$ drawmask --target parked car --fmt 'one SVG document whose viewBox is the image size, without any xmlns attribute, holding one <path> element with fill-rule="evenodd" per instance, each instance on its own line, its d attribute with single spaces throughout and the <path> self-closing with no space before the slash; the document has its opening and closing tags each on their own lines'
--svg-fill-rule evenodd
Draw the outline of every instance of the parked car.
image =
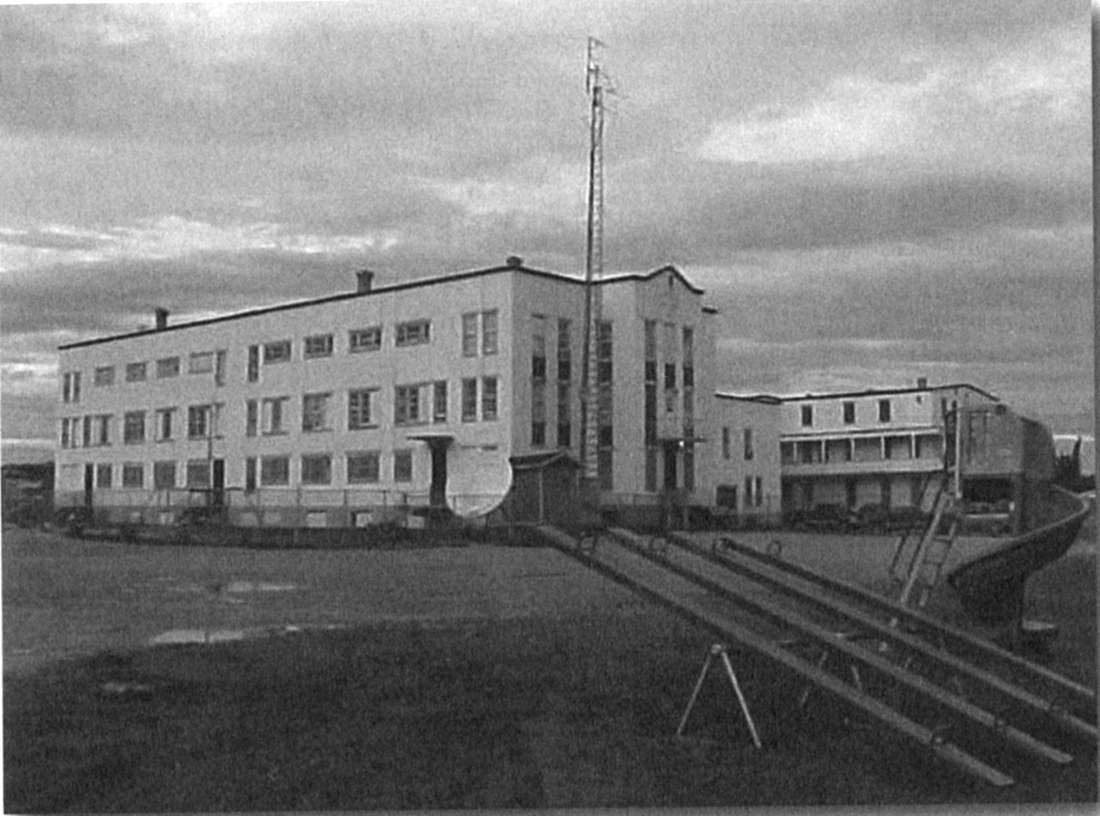
<svg viewBox="0 0 1100 816">
<path fill-rule="evenodd" d="M 852 529 L 854 520 L 851 513 L 844 506 L 836 504 L 818 504 L 799 518 L 799 528 L 815 532 L 845 532 Z"/>
</svg>

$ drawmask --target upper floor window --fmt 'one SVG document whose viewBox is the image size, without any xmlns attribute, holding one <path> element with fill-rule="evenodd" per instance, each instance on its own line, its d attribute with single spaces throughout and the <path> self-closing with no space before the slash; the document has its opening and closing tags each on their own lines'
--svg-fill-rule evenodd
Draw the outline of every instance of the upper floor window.
<svg viewBox="0 0 1100 816">
<path fill-rule="evenodd" d="M 416 424 L 424 421 L 422 392 L 423 384 L 409 385 L 396 386 L 395 391 L 394 421 L 395 425 L 403 425 Z"/>
<path fill-rule="evenodd" d="M 355 430 L 368 428 L 376 426 L 372 419 L 372 395 L 379 389 L 370 388 L 366 389 L 354 389 L 349 391 L 348 412 L 348 430 Z"/>
<path fill-rule="evenodd" d="M 115 379 L 115 366 L 102 366 L 95 368 L 93 381 L 95 386 L 100 387 L 110 386 L 114 385 Z"/>
<path fill-rule="evenodd" d="M 125 374 L 126 382 L 138 382 L 145 381 L 147 376 L 147 364 L 144 362 L 127 363 Z"/>
<path fill-rule="evenodd" d="M 354 353 L 376 351 L 381 348 L 382 340 L 382 328 L 377 326 L 367 328 L 351 330 L 349 333 L 349 352 Z"/>
<path fill-rule="evenodd" d="M 302 423 L 302 430 L 306 432 L 322 431 L 331 429 L 329 405 L 331 398 L 331 393 L 315 393 L 303 395 Z"/>
<path fill-rule="evenodd" d="M 448 393 L 447 380 L 436 381 L 433 385 L 433 423 L 444 423 L 447 421 L 448 409 Z"/>
<path fill-rule="evenodd" d="M 247 379 L 250 383 L 258 381 L 259 377 L 260 356 L 258 345 L 251 345 L 248 350 L 247 369 Z"/>
<path fill-rule="evenodd" d="M 176 408 L 164 408 L 156 410 L 156 437 L 157 441 L 170 441 L 173 437 L 173 419 Z"/>
<path fill-rule="evenodd" d="M 571 380 L 572 349 L 571 342 L 571 321 L 567 319 L 558 319 L 557 351 L 557 377 L 560 382 L 567 382 Z"/>
<path fill-rule="evenodd" d="M 752 428 L 744 428 L 743 433 L 743 456 L 744 460 L 749 461 L 754 458 L 753 435 Z"/>
<path fill-rule="evenodd" d="M 723 459 L 728 460 L 731 458 L 731 439 L 730 428 L 727 426 L 723 426 L 721 436 L 722 455 Z"/>
<path fill-rule="evenodd" d="M 477 378 L 463 378 L 462 383 L 461 415 L 463 422 L 476 421 L 477 417 Z"/>
<path fill-rule="evenodd" d="M 398 347 L 425 344 L 430 341 L 430 320 L 425 319 L 400 323 L 396 325 L 396 337 L 395 342 Z"/>
<path fill-rule="evenodd" d="M 214 356 L 213 352 L 200 352 L 190 354 L 188 372 L 191 374 L 198 374 L 209 373 L 214 370 Z"/>
<path fill-rule="evenodd" d="M 613 353 L 612 332 L 612 323 L 608 321 L 600 321 L 597 326 L 596 338 L 597 356 L 597 382 L 603 384 L 610 384 L 612 380 L 612 357 Z"/>
<path fill-rule="evenodd" d="M 684 388 L 694 388 L 694 330 L 690 327 L 685 327 L 682 329 L 683 381 Z"/>
<path fill-rule="evenodd" d="M 180 372 L 180 358 L 177 356 L 157 360 L 156 367 L 156 374 L 157 378 L 169 378 L 178 376 Z"/>
<path fill-rule="evenodd" d="M 498 411 L 498 379 L 494 376 L 482 377 L 482 398 L 481 402 L 482 412 L 482 420 L 493 420 L 497 419 Z"/>
<path fill-rule="evenodd" d="M 891 403 L 889 399 L 884 399 L 878 401 L 878 414 L 880 422 L 889 422 L 891 419 Z"/>
<path fill-rule="evenodd" d="M 497 310 L 481 311 L 462 315 L 462 342 L 463 356 L 472 357 L 480 355 L 492 355 L 498 352 L 498 314 Z"/>
<path fill-rule="evenodd" d="M 843 420 L 844 424 L 854 424 L 856 420 L 856 407 L 855 402 L 847 401 L 842 404 L 843 416 Z"/>
<path fill-rule="evenodd" d="M 810 405 L 803 405 L 801 408 L 801 426 L 808 427 L 813 425 L 813 407 Z"/>
<path fill-rule="evenodd" d="M 286 407 L 290 397 L 280 397 L 276 398 L 265 398 L 262 402 L 262 426 L 264 434 L 269 435 L 286 433 L 285 421 Z"/>
<path fill-rule="evenodd" d="M 207 404 L 189 406 L 188 411 L 188 438 L 195 439 L 205 438 L 213 434 L 212 423 L 212 406 Z"/>
<path fill-rule="evenodd" d="M 264 344 L 263 349 L 263 362 L 266 364 L 278 363 L 290 361 L 291 357 L 291 340 L 285 340 Z"/>
<path fill-rule="evenodd" d="M 304 345 L 304 357 L 308 359 L 331 356 L 333 352 L 333 334 L 322 334 L 312 336 L 305 338 Z"/>
<path fill-rule="evenodd" d="M 124 414 L 123 429 L 123 440 L 125 444 L 137 444 L 145 442 L 145 411 L 131 411 Z"/>
<path fill-rule="evenodd" d="M 81 376 L 81 372 L 68 372 L 63 375 L 62 399 L 64 403 L 76 403 L 80 402 Z"/>
</svg>

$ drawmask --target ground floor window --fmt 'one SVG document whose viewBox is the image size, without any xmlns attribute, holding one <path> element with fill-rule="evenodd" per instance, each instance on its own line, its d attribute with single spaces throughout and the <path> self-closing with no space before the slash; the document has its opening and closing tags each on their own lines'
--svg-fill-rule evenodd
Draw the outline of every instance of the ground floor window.
<svg viewBox="0 0 1100 816">
<path fill-rule="evenodd" d="M 261 484 L 265 486 L 284 486 L 289 484 L 289 458 L 285 456 L 271 456 L 261 458 Z"/>
<path fill-rule="evenodd" d="M 144 466 L 141 464 L 131 463 L 123 464 L 122 473 L 122 484 L 124 488 L 142 488 L 144 485 Z"/>
<path fill-rule="evenodd" d="M 154 488 L 158 490 L 171 489 L 176 486 L 176 463 L 173 461 L 159 461 L 154 463 Z"/>
<path fill-rule="evenodd" d="M 112 465 L 109 463 L 102 463 L 97 465 L 96 470 L 96 486 L 100 489 L 108 489 L 112 487 Z"/>
<path fill-rule="evenodd" d="M 327 454 L 315 454 L 313 455 L 303 455 L 301 463 L 301 484 L 306 485 L 331 485 L 331 456 Z"/>
<path fill-rule="evenodd" d="M 413 470 L 412 451 L 407 449 L 394 450 L 394 481 L 402 483 L 412 482 L 413 477 Z"/>
<path fill-rule="evenodd" d="M 200 459 L 198 460 L 191 460 L 187 463 L 186 474 L 186 487 L 191 488 L 203 489 L 210 487 L 210 464 L 208 459 Z"/>
<path fill-rule="evenodd" d="M 347 480 L 350 484 L 373 483 L 379 482 L 380 476 L 380 454 L 376 451 L 349 453 L 347 459 Z"/>
</svg>

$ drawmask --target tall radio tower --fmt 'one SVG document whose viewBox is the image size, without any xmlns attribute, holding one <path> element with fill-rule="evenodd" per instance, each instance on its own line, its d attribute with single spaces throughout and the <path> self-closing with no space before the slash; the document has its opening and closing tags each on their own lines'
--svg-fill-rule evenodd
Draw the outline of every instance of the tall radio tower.
<svg viewBox="0 0 1100 816">
<path fill-rule="evenodd" d="M 601 290 L 598 284 L 603 274 L 603 161 L 602 149 L 604 108 L 604 81 L 595 50 L 604 44 L 589 36 L 587 44 L 586 88 L 591 103 L 585 282 L 585 315 L 581 418 L 581 457 L 586 481 L 593 486 L 598 478 L 598 381 L 598 334 L 601 317 Z"/>
</svg>

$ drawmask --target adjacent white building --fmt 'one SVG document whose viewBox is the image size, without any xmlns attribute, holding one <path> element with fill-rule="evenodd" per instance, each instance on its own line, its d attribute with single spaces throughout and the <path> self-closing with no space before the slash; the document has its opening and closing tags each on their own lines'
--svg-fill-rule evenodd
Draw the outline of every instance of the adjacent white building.
<svg viewBox="0 0 1100 816">
<path fill-rule="evenodd" d="M 948 432 L 945 420 L 956 408 L 966 410 L 1001 405 L 997 397 L 968 383 L 930 386 L 922 378 L 915 387 L 782 397 L 780 413 L 780 440 L 783 506 L 785 511 L 809 509 L 818 504 L 834 504 L 853 509 L 869 504 L 897 507 L 921 505 L 929 478 L 944 471 Z"/>
<path fill-rule="evenodd" d="M 780 424 L 781 400 L 775 396 L 717 393 L 716 398 L 716 481 L 715 510 L 733 524 L 777 524 L 781 514 Z"/>
<path fill-rule="evenodd" d="M 61 346 L 56 483 L 58 504 L 87 505 L 135 521 L 170 523 L 186 505 L 213 501 L 235 524 L 274 526 L 355 526 L 411 505 L 448 506 L 460 512 L 478 512 L 496 503 L 515 477 L 555 462 L 579 460 L 586 286 L 575 277 L 533 269 L 512 257 L 504 266 L 382 285 L 362 271 L 355 291 L 176 325 L 160 311 L 156 328 Z M 655 506 L 671 494 L 682 504 L 715 505 L 719 481 L 743 484 L 743 475 L 728 476 L 715 421 L 713 310 L 703 304 L 703 292 L 668 265 L 652 272 L 608 277 L 598 284 L 602 322 L 593 339 L 598 396 L 596 443 L 601 503 L 625 507 Z M 774 491 L 753 482 L 752 504 Z M 769 443 L 761 436 L 753 451 L 764 458 Z"/>
</svg>

